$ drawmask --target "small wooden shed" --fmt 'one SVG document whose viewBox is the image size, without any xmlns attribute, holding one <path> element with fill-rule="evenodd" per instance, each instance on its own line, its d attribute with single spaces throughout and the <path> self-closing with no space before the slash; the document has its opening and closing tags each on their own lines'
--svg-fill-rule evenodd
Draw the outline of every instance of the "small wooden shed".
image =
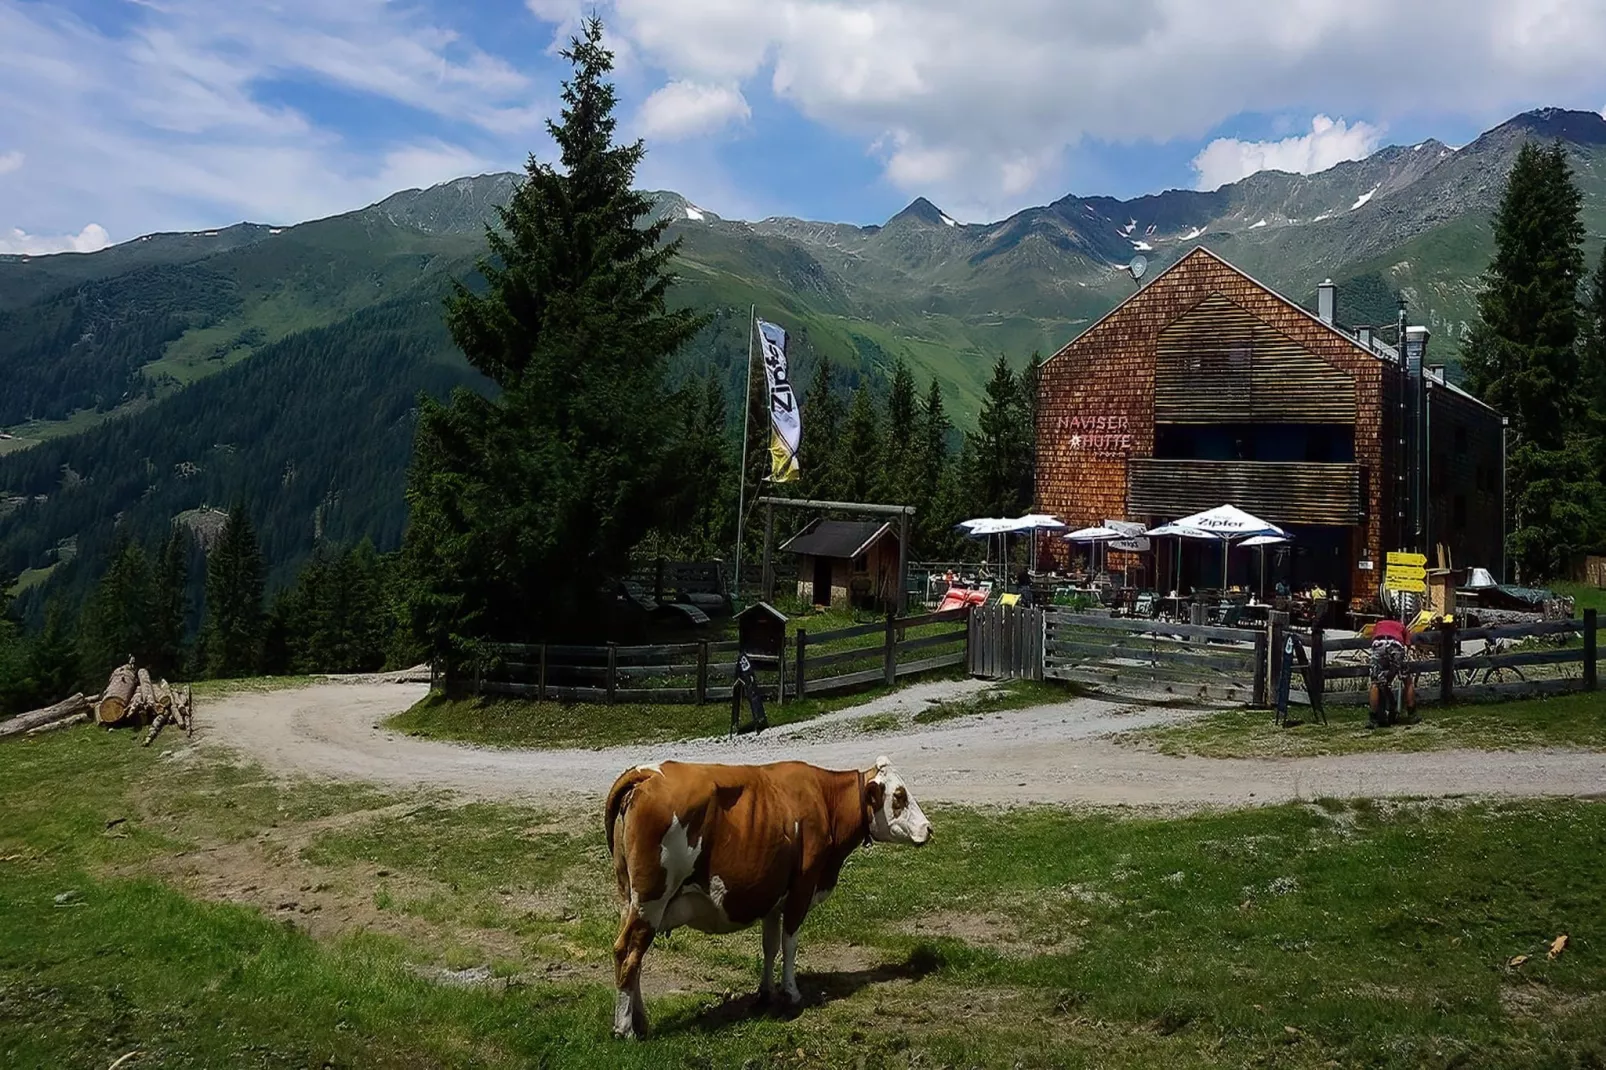
<svg viewBox="0 0 1606 1070">
<path fill-rule="evenodd" d="M 797 555 L 797 597 L 804 603 L 837 607 L 883 608 L 897 604 L 900 558 L 898 534 L 890 522 L 816 519 L 778 548 Z"/>
</svg>

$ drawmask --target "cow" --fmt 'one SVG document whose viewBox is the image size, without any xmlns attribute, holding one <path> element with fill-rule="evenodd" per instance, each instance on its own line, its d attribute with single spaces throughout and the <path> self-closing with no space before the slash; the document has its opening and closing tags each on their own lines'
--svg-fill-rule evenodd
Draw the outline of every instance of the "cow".
<svg viewBox="0 0 1606 1070">
<path fill-rule="evenodd" d="M 640 987 L 641 963 L 655 936 L 686 926 L 707 933 L 729 933 L 763 923 L 763 964 L 757 1001 L 766 1005 L 774 996 L 772 977 L 777 950 L 784 948 L 781 988 L 788 1005 L 802 1001 L 795 977 L 797 932 L 811 908 L 834 891 L 843 864 L 856 849 L 874 842 L 928 844 L 932 826 L 884 755 L 868 770 L 832 771 L 796 761 L 755 766 L 669 762 L 633 767 L 616 779 L 606 799 L 605 830 L 622 903 L 620 927 L 614 947 L 617 992 L 614 1031 L 620 1037 L 644 1037 L 647 1025 Z"/>
</svg>

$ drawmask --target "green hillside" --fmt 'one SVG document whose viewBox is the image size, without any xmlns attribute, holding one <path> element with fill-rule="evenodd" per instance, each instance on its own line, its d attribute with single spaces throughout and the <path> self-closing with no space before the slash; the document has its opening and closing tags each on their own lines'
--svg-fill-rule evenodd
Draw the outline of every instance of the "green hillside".
<svg viewBox="0 0 1606 1070">
<path fill-rule="evenodd" d="M 401 494 L 415 396 L 478 383 L 440 326 L 440 301 L 452 278 L 472 281 L 486 223 L 515 187 L 518 175 L 483 175 L 397 194 L 362 210 L 282 229 L 247 223 L 208 232 L 152 235 L 94 253 L 0 259 L 0 576 L 40 576 L 66 544 L 94 563 L 118 516 L 131 530 L 154 534 L 178 514 L 243 498 L 258 508 L 267 557 L 280 576 L 310 550 L 316 531 L 395 546 L 403 522 Z M 1583 192 L 1590 233 L 1606 233 L 1606 120 L 1593 113 L 1544 110 L 1519 116 L 1457 150 L 1434 141 L 1389 149 L 1310 177 L 1268 171 L 1212 192 L 1174 190 L 1128 200 L 1070 196 L 990 224 L 958 224 L 922 198 L 880 226 L 863 227 L 786 218 L 728 221 L 669 192 L 655 196 L 681 246 L 674 300 L 712 313 L 711 325 L 678 358 L 675 377 L 718 375 L 736 412 L 746 363 L 749 308 L 786 326 L 793 337 L 794 377 L 804 382 L 819 359 L 840 365 L 845 389 L 867 380 L 878 391 L 900 357 L 922 382 L 937 378 L 960 425 L 973 420 L 992 360 L 1055 351 L 1134 289 L 1123 265 L 1140 252 L 1157 272 L 1204 243 L 1265 282 L 1306 303 L 1323 277 L 1338 280 L 1341 320 L 1391 323 L 1397 292 L 1435 333 L 1433 358 L 1452 363 L 1491 244 L 1488 219 L 1517 148 L 1528 139 L 1566 141 Z M 31 586 L 64 589 L 83 582 L 71 560 Z"/>
</svg>

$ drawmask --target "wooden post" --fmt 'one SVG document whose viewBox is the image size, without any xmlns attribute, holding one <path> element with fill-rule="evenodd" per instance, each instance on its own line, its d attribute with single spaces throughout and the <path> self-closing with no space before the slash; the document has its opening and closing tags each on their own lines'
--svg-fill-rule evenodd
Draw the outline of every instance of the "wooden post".
<svg viewBox="0 0 1606 1070">
<path fill-rule="evenodd" d="M 884 666 L 885 682 L 887 686 L 892 687 L 896 682 L 896 616 L 889 611 L 886 624 L 884 655 Z"/>
<path fill-rule="evenodd" d="M 1286 635 L 1290 620 L 1290 614 L 1286 611 L 1272 611 L 1269 615 L 1266 679 L 1270 703 L 1275 705 L 1275 697 L 1272 693 L 1276 686 L 1283 656 Z"/>
<path fill-rule="evenodd" d="M 1205 607 L 1203 603 L 1198 601 L 1190 602 L 1190 623 L 1193 625 L 1203 625 L 1205 622 Z"/>
<path fill-rule="evenodd" d="M 1452 623 L 1445 623 L 1440 626 L 1439 644 L 1440 704 L 1447 706 L 1453 701 L 1454 685 L 1454 666 L 1456 647 L 1456 626 Z"/>
<path fill-rule="evenodd" d="M 787 663 L 785 639 L 784 635 L 780 654 L 777 658 L 777 665 L 779 685 L 778 700 L 778 706 L 784 706 L 786 698 L 786 681 L 785 674 Z"/>
<path fill-rule="evenodd" d="M 696 683 L 696 701 L 699 706 L 707 702 L 707 693 L 709 658 L 709 644 L 707 640 L 699 641 Z"/>
<path fill-rule="evenodd" d="M 806 692 L 806 656 L 807 634 L 805 629 L 799 628 L 796 637 L 796 651 L 795 684 L 796 695 L 800 699 L 804 697 Z"/>
<path fill-rule="evenodd" d="M 1263 708 L 1270 705 L 1267 671 L 1269 662 L 1268 635 L 1266 631 L 1258 631 L 1255 635 L 1254 673 L 1252 702 L 1254 706 Z"/>
<path fill-rule="evenodd" d="M 606 701 L 608 705 L 613 705 L 615 700 L 617 669 L 617 644 L 610 641 L 607 645 L 607 675 L 606 686 L 607 690 Z"/>
<path fill-rule="evenodd" d="M 1584 627 L 1583 642 L 1583 682 L 1586 690 L 1594 691 L 1598 689 L 1597 672 L 1598 650 L 1598 611 L 1592 607 L 1584 611 L 1583 618 Z"/>
<path fill-rule="evenodd" d="M 774 523 L 773 505 L 766 501 L 765 530 L 761 575 L 761 598 L 766 601 L 773 600 L 773 583 L 772 550 Z"/>
<path fill-rule="evenodd" d="M 538 700 L 545 701 L 547 697 L 547 644 L 543 643 L 539 646 L 538 659 Z"/>
<path fill-rule="evenodd" d="M 1321 711 L 1323 707 L 1325 684 L 1325 646 L 1324 629 L 1319 621 L 1313 624 L 1310 652 L 1310 662 L 1306 684 L 1313 711 Z"/>
<path fill-rule="evenodd" d="M 907 511 L 900 513 L 899 528 L 899 574 L 898 578 L 899 588 L 895 603 L 897 613 L 903 615 L 907 613 L 908 563 L 909 557 L 908 544 L 909 515 Z"/>
</svg>

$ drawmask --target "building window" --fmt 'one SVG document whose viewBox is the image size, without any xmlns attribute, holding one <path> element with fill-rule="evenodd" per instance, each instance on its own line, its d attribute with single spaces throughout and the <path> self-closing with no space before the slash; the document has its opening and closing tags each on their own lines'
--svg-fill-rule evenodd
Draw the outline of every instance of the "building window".
<svg viewBox="0 0 1606 1070">
<path fill-rule="evenodd" d="M 1467 501 L 1465 495 L 1458 494 L 1453 497 L 1452 508 L 1452 523 L 1455 530 L 1460 531 L 1465 530 L 1467 526 Z"/>
<path fill-rule="evenodd" d="M 852 567 L 854 572 L 862 574 L 868 572 L 868 567 L 867 554 L 862 554 L 853 559 Z"/>
<path fill-rule="evenodd" d="M 1459 456 L 1464 456 L 1468 450 L 1468 433 L 1465 424 L 1457 424 L 1454 429 L 1454 445 L 1455 453 Z"/>
</svg>

